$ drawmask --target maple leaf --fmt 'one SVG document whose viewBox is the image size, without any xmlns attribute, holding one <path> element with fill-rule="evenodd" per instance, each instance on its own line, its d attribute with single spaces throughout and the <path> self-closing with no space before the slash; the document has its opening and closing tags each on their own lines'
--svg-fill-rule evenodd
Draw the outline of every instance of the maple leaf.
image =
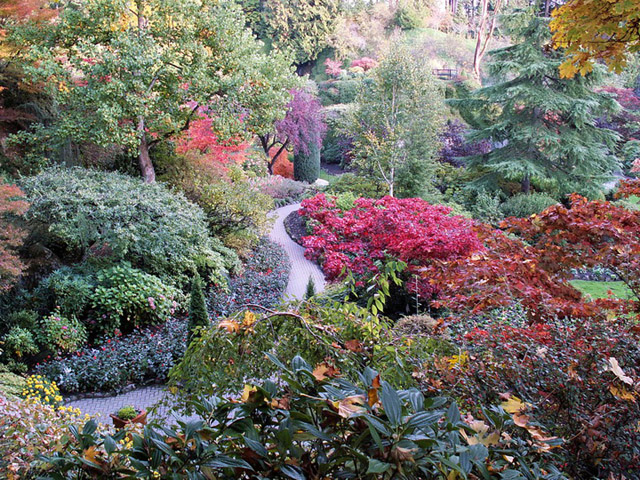
<svg viewBox="0 0 640 480">
<path fill-rule="evenodd" d="M 636 402 L 636 399 L 634 394 L 623 387 L 621 388 L 611 385 L 609 388 L 610 392 L 617 398 L 622 400 L 626 400 Z"/>
<path fill-rule="evenodd" d="M 353 352 L 358 353 L 362 352 L 363 351 L 363 347 L 361 342 L 356 339 L 352 339 L 345 342 L 345 348 Z"/>
<path fill-rule="evenodd" d="M 218 328 L 225 329 L 230 333 L 238 332 L 240 328 L 240 325 L 235 321 L 231 319 L 224 319 L 218 324 Z"/>
</svg>

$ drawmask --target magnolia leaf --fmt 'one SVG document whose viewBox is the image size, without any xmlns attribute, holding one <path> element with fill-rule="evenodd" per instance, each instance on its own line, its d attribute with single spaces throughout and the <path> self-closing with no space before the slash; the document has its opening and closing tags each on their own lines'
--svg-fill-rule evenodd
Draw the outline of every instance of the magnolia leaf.
<svg viewBox="0 0 640 480">
<path fill-rule="evenodd" d="M 633 380 L 630 376 L 625 375 L 616 358 L 610 356 L 609 361 L 610 366 L 609 370 L 613 373 L 623 382 L 629 385 L 633 385 Z"/>
<path fill-rule="evenodd" d="M 506 412 L 511 414 L 518 413 L 522 411 L 526 410 L 528 405 L 520 400 L 518 397 L 509 395 L 507 401 L 501 403 L 500 405 Z"/>
<path fill-rule="evenodd" d="M 339 401 L 334 403 L 335 405 L 337 402 L 338 413 L 341 417 L 345 418 L 349 418 L 353 416 L 363 414 L 361 413 L 366 413 L 367 410 L 364 405 L 366 401 L 364 395 L 354 395 L 345 398 Z"/>
</svg>

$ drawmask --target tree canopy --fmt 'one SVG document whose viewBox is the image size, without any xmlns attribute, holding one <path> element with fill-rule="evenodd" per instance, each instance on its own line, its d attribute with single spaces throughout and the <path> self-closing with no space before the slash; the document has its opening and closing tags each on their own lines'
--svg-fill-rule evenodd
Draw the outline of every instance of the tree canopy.
<svg viewBox="0 0 640 480">
<path fill-rule="evenodd" d="M 61 147 L 70 141 L 74 143 L 91 142 L 104 147 L 114 145 L 138 157 L 140 170 L 146 181 L 155 181 L 155 171 L 149 152 L 155 144 L 187 128 L 201 107 L 206 107 L 215 119 L 214 132 L 224 139 L 245 132 L 260 133 L 283 115 L 289 96 L 288 91 L 295 83 L 290 66 L 281 54 L 262 54 L 260 46 L 245 28 L 242 13 L 232 2 L 184 0 L 89 0 L 85 2 L 72 2 L 63 8 L 57 22 L 40 24 L 28 23 L 14 28 L 10 38 L 22 47 L 21 54 L 26 81 L 43 85 L 59 106 L 59 118 L 51 125 L 38 124 L 34 131 L 22 133 L 22 139 L 37 146 Z M 41 152 L 47 157 L 53 153 L 49 150 Z"/>
<path fill-rule="evenodd" d="M 552 12 L 553 18 L 551 27 L 556 48 L 564 48 L 568 58 L 560 66 L 561 77 L 570 78 L 579 73 L 583 75 L 592 71 L 595 61 L 602 61 L 612 70 L 620 73 L 627 63 L 627 54 L 640 51 L 640 4 L 635 0 L 605 0 L 601 1 L 585 0 L 570 0 Z"/>
</svg>

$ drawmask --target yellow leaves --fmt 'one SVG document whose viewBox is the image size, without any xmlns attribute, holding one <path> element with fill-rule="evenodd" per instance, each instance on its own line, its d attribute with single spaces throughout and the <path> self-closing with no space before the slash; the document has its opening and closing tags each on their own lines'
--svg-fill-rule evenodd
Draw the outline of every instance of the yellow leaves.
<svg viewBox="0 0 640 480">
<path fill-rule="evenodd" d="M 256 315 L 253 312 L 246 310 L 242 322 L 238 322 L 237 320 L 232 318 L 228 318 L 223 320 L 218 323 L 218 328 L 222 329 L 226 329 L 228 333 L 238 333 L 242 330 L 243 334 L 254 333 L 254 326 L 257 321 Z"/>
<path fill-rule="evenodd" d="M 511 414 L 514 424 L 526 430 L 531 435 L 535 445 L 539 451 L 548 451 L 554 447 L 546 443 L 557 439 L 557 437 L 550 437 L 538 426 L 530 423 L 531 418 L 524 413 L 531 405 L 524 402 L 517 397 L 507 394 L 502 394 L 503 397 L 506 397 L 506 401 L 501 403 L 501 407 L 507 412 Z"/>
<path fill-rule="evenodd" d="M 519 413 L 525 410 L 530 406 L 517 397 L 509 394 L 504 395 L 507 397 L 506 401 L 501 403 L 500 405 L 507 413 L 514 414 Z"/>
<path fill-rule="evenodd" d="M 456 367 L 464 368 L 467 364 L 469 360 L 469 356 L 467 352 L 462 352 L 458 355 L 454 355 L 447 360 L 449 364 L 449 368 L 452 369 Z"/>
<path fill-rule="evenodd" d="M 245 385 L 240 400 L 241 403 L 251 403 L 254 401 L 258 391 L 257 387 L 248 385 Z"/>
<path fill-rule="evenodd" d="M 228 333 L 235 333 L 239 331 L 240 327 L 240 325 L 235 321 L 231 319 L 225 319 L 221 321 L 220 321 L 217 328 L 226 329 Z"/>
<path fill-rule="evenodd" d="M 498 445 L 500 441 L 500 433 L 497 431 L 490 432 L 490 427 L 484 422 L 480 420 L 474 420 L 469 422 L 469 426 L 477 433 L 473 436 L 469 436 L 465 430 L 460 431 L 463 437 L 469 445 L 474 445 L 481 444 L 487 447 L 494 445 Z"/>
<path fill-rule="evenodd" d="M 625 374 L 619 364 L 616 358 L 610 356 L 609 360 L 609 366 L 608 370 L 610 370 L 615 375 L 623 382 L 629 385 L 633 385 L 633 379 Z"/>
<path fill-rule="evenodd" d="M 628 390 L 624 387 L 619 388 L 615 386 L 611 385 L 609 388 L 610 392 L 617 398 L 621 400 L 625 400 L 629 401 L 636 402 L 636 399 L 634 393 Z"/>
<path fill-rule="evenodd" d="M 83 451 L 83 458 L 88 461 L 93 463 L 97 463 L 96 458 L 99 452 L 97 450 L 96 446 L 93 446 L 93 445 Z"/>
</svg>

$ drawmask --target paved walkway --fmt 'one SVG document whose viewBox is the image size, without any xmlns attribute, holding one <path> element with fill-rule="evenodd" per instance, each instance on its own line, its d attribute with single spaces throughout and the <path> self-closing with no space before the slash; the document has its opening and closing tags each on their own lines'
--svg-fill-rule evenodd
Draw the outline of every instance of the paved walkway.
<svg viewBox="0 0 640 480">
<path fill-rule="evenodd" d="M 290 298 L 299 299 L 303 299 L 309 278 L 313 278 L 317 292 L 324 290 L 325 284 L 324 275 L 318 266 L 304 257 L 304 248 L 299 245 L 290 239 L 285 229 L 283 221 L 290 213 L 299 209 L 301 204 L 297 203 L 280 208 L 270 214 L 276 219 L 274 225 L 269 235 L 270 239 L 281 245 L 286 251 L 291 261 L 292 267 L 285 295 Z"/>
<path fill-rule="evenodd" d="M 269 235 L 270 239 L 281 245 L 285 250 L 290 258 L 292 267 L 284 298 L 297 299 L 303 299 L 309 277 L 313 277 L 317 292 L 323 291 L 325 284 L 323 273 L 318 266 L 304 257 L 304 248 L 292 241 L 286 232 L 283 221 L 291 212 L 299 209 L 301 204 L 293 204 L 278 209 L 270 213 L 275 219 L 274 225 Z M 68 402 L 67 405 L 80 409 L 82 413 L 93 415 L 99 415 L 98 420 L 104 423 L 112 422 L 109 415 L 125 405 L 131 405 L 139 409 L 148 409 L 161 400 L 167 393 L 163 386 L 156 385 L 137 389 L 118 395 L 107 397 L 89 398 Z M 166 407 L 158 408 L 158 414 L 163 417 L 167 412 Z"/>
</svg>

